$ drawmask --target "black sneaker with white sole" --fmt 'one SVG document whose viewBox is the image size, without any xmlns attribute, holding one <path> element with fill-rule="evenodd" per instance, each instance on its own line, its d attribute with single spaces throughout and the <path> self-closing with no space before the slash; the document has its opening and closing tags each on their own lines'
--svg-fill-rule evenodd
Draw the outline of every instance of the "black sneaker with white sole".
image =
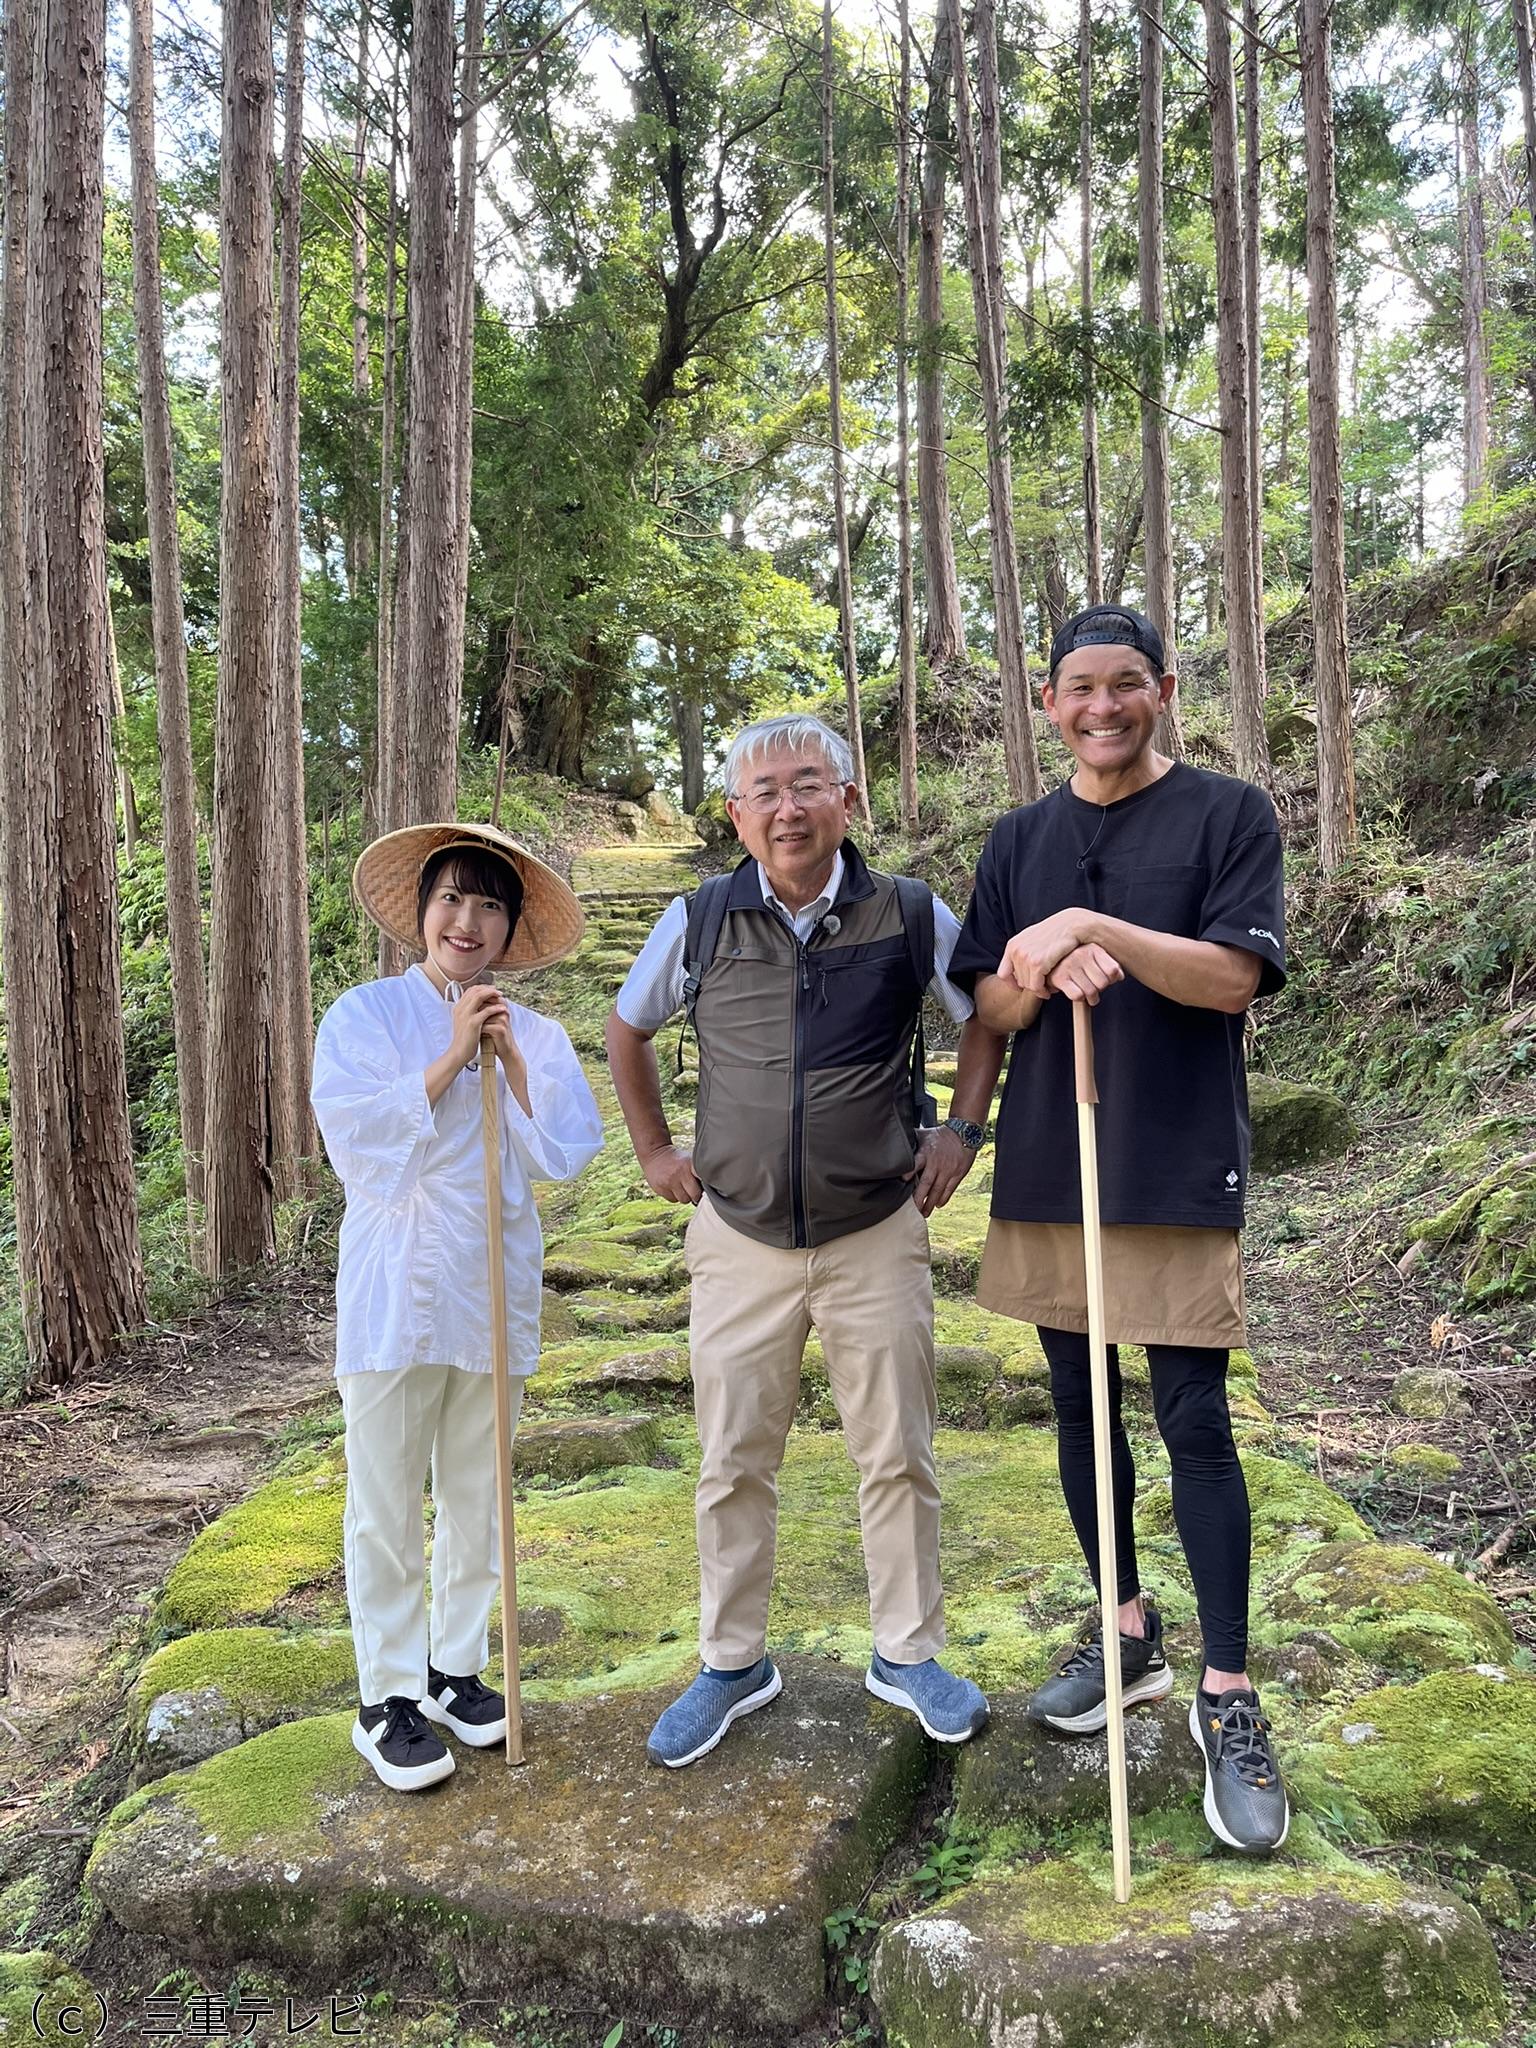
<svg viewBox="0 0 1536 2048">
<path fill-rule="evenodd" d="M 487 1748 L 505 1741 L 507 1730 L 505 1696 L 485 1686 L 478 1677 L 445 1675 L 429 1665 L 427 1693 L 420 1702 L 422 1713 L 470 1747 Z"/>
<path fill-rule="evenodd" d="M 1095 1632 L 1079 1642 L 1056 1673 L 1032 1695 L 1025 1709 L 1028 1719 L 1067 1735 L 1092 1734 L 1107 1724 L 1106 1681 L 1102 1636 Z M 1141 1702 L 1164 1697 L 1172 1690 L 1174 1679 L 1164 1653 L 1162 1624 L 1156 1611 L 1147 1606 L 1145 1636 L 1119 1635 L 1123 1708 L 1128 1708 Z"/>
<path fill-rule="evenodd" d="M 403 1696 L 388 1696 L 382 1703 L 361 1706 L 352 1730 L 352 1743 L 386 1786 L 399 1791 L 419 1791 L 450 1776 L 456 1767 L 452 1755 L 424 1718 L 416 1701 Z"/>
<path fill-rule="evenodd" d="M 1282 1847 L 1288 1833 L 1289 1811 L 1285 1789 L 1269 1738 L 1271 1728 L 1262 1713 L 1257 1692 L 1237 1687 L 1213 1698 L 1199 1689 L 1191 1707 L 1189 1727 L 1205 1764 L 1204 1814 L 1213 1832 L 1227 1845 L 1246 1854 L 1263 1855 Z"/>
</svg>

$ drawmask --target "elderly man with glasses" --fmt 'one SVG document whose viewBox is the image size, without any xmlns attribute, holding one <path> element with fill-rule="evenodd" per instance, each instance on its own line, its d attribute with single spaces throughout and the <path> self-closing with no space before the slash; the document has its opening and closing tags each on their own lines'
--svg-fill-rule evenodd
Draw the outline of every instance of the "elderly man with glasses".
<svg viewBox="0 0 1536 2048">
<path fill-rule="evenodd" d="M 695 1205 L 685 1244 L 692 1285 L 690 1347 L 701 1455 L 695 1514 L 701 1573 L 700 1675 L 659 1719 L 647 1745 L 651 1760 L 676 1769 L 708 1753 L 736 1720 L 777 1696 L 783 1683 L 765 1645 L 776 1536 L 777 1476 L 795 1410 L 806 1338 L 817 1331 L 848 1448 L 860 1472 L 859 1510 L 874 1635 L 867 1689 L 914 1714 L 933 1739 L 961 1743 L 986 1724 L 982 1692 L 936 1662 L 945 1639 L 939 1571 L 932 1288 L 926 1216 L 949 1200 L 975 1159 L 1004 1044 L 973 1019 L 971 1002 L 946 977 L 959 921 L 920 884 L 872 871 L 845 837 L 857 797 L 847 743 L 813 717 L 789 716 L 747 727 L 732 744 L 723 769 L 728 810 L 747 855 L 732 874 L 670 904 L 645 943 L 608 1019 L 607 1046 L 614 1083 L 645 1180 L 659 1196 Z M 912 1049 L 926 989 L 963 1028 L 951 1117 L 943 1128 L 918 1129 L 920 1083 Z M 653 1038 L 687 1004 L 698 1037 L 700 1080 L 693 1151 L 676 1146 L 663 1109 Z"/>
</svg>

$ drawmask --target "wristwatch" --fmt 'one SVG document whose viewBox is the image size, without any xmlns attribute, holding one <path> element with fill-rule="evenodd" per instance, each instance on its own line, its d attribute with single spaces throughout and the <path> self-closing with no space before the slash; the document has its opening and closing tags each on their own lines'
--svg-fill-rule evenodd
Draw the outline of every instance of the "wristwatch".
<svg viewBox="0 0 1536 2048">
<path fill-rule="evenodd" d="M 945 1120 L 945 1128 L 955 1133 L 968 1150 L 975 1154 L 985 1142 L 986 1133 L 984 1127 L 957 1117 L 951 1116 Z"/>
</svg>

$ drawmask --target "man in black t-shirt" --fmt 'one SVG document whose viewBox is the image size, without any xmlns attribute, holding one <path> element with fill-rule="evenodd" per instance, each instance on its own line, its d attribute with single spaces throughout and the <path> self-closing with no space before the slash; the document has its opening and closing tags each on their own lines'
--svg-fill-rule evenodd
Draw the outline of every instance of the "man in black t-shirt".
<svg viewBox="0 0 1536 2048">
<path fill-rule="evenodd" d="M 1163 757 L 1153 746 L 1158 717 L 1175 690 L 1158 630 L 1138 612 L 1102 605 L 1071 618 L 1054 637 L 1044 706 L 1078 764 L 1070 780 L 1036 803 L 1006 813 L 989 835 L 950 974 L 974 989 L 978 1020 L 1014 1040 L 998 1121 L 992 1216 L 977 1292 L 982 1306 L 1036 1323 L 1050 1368 L 1063 1494 L 1096 1584 L 1098 1548 L 1070 1001 L 1094 1005 L 1096 1067 L 1122 1680 L 1127 1705 L 1171 1691 L 1159 1617 L 1141 1598 L 1132 1522 L 1134 1471 L 1122 1422 L 1116 1341 L 1146 1345 L 1156 1419 L 1171 1459 L 1174 1517 L 1195 1589 L 1206 1658 L 1189 1723 L 1206 1765 L 1205 1816 L 1228 1845 L 1260 1854 L 1280 1846 L 1289 1827 L 1286 1797 L 1246 1658 L 1251 1516 L 1224 1392 L 1229 1349 L 1245 1341 L 1239 1244 L 1250 1147 L 1242 1032 L 1248 1004 L 1285 982 L 1281 846 L 1272 805 L 1259 788 Z M 1095 1633 L 1031 1699 L 1030 1716 L 1063 1733 L 1090 1733 L 1106 1724 L 1103 1645 Z"/>
</svg>

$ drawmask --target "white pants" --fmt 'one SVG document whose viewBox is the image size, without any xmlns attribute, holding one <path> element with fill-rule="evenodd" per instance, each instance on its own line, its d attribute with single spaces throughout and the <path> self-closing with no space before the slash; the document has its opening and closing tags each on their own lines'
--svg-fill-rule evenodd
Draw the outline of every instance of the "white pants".
<svg viewBox="0 0 1536 2048">
<path fill-rule="evenodd" d="M 395 1370 L 346 1373 L 337 1380 L 344 1416 L 348 1483 L 344 1525 L 345 1573 L 362 1703 L 369 1706 L 396 1695 L 418 1700 L 426 1691 L 429 1650 L 423 1489 L 430 1469 L 435 1514 L 429 1659 L 436 1670 L 456 1676 L 479 1674 L 488 1660 L 488 1618 L 500 1576 L 495 1493 L 494 1390 L 492 1375 L 444 1366 L 418 1365 Z M 510 1384 L 512 1429 L 520 1413 L 524 1381 L 514 1377 Z"/>
</svg>

